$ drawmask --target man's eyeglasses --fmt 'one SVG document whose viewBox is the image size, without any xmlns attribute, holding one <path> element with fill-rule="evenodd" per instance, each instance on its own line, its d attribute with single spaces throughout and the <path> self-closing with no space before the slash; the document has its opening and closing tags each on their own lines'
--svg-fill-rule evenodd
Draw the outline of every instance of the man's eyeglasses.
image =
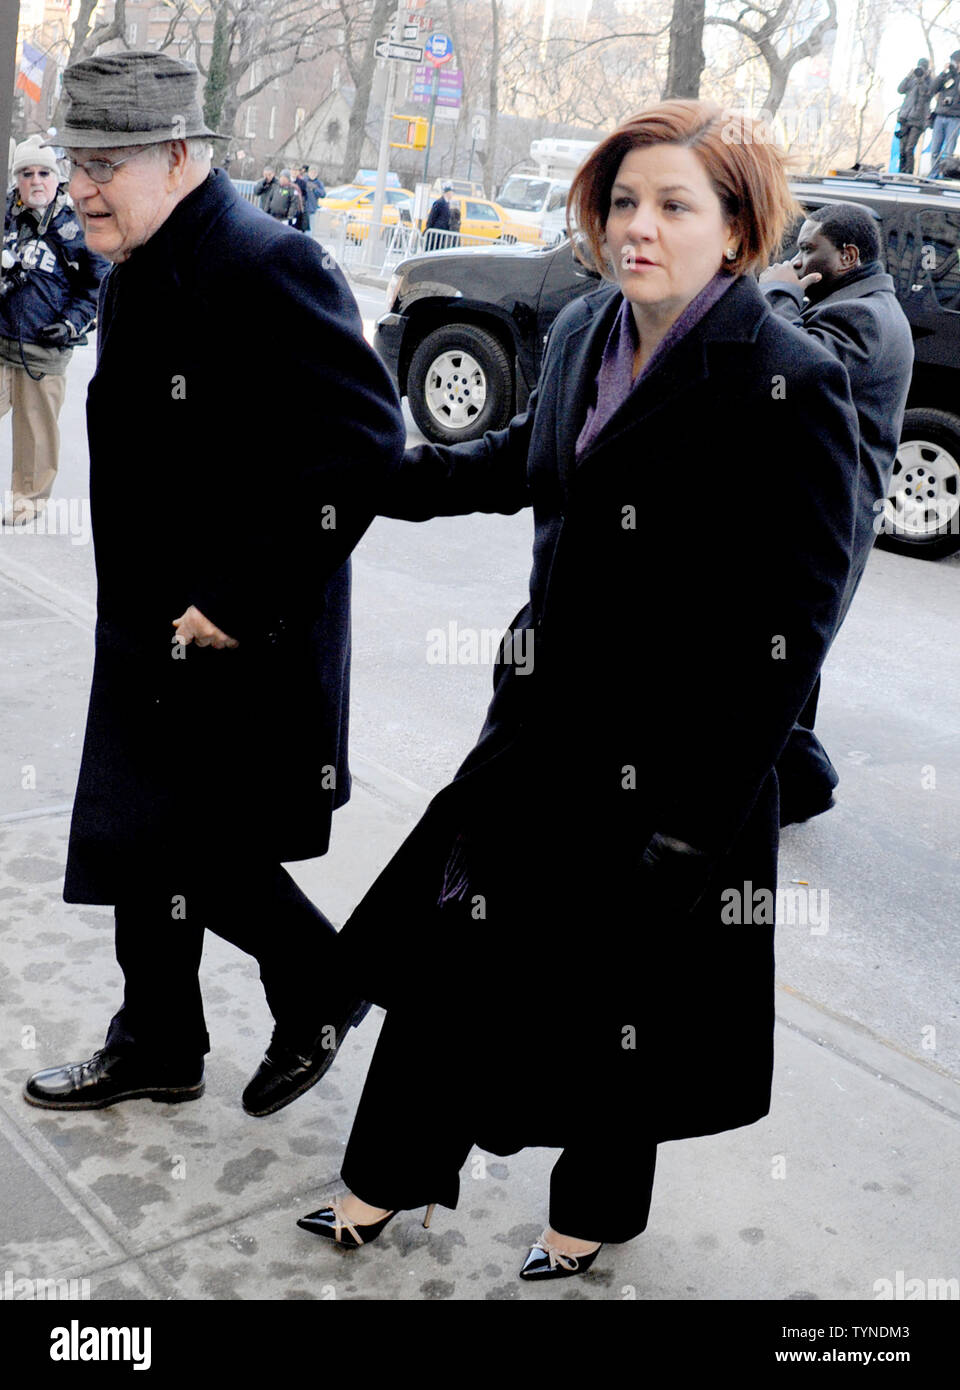
<svg viewBox="0 0 960 1390">
<path fill-rule="evenodd" d="M 94 183 L 101 185 L 109 183 L 113 177 L 113 171 L 131 159 L 153 147 L 149 146 L 144 146 L 116 161 L 95 160 L 80 162 L 66 156 L 63 162 L 66 167 L 66 175 L 68 182 L 72 177 L 75 171 L 82 169 Z"/>
</svg>

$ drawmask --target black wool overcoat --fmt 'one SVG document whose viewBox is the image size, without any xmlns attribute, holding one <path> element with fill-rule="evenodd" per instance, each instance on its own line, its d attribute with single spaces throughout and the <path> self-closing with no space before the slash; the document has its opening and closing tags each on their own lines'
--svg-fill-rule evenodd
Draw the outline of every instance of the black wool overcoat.
<svg viewBox="0 0 960 1390">
<path fill-rule="evenodd" d="M 147 877 L 166 874 L 174 886 L 185 870 L 241 864 L 252 856 L 277 862 L 317 856 L 327 849 L 332 811 L 350 795 L 347 747 L 350 648 L 350 552 L 370 522 L 378 483 L 402 451 L 405 433 L 395 389 L 364 337 L 357 307 L 341 273 L 317 243 L 241 201 L 223 170 L 214 170 L 145 243 L 107 275 L 102 294 L 97 367 L 87 395 L 92 515 L 98 580 L 96 655 L 86 734 L 70 838 L 65 890 L 67 902 L 113 903 Z M 240 643 L 236 649 L 178 648 L 172 624 L 191 604 Z M 321 437 L 308 447 L 291 439 L 291 419 L 299 413 L 324 422 Z"/>
<path fill-rule="evenodd" d="M 777 758 L 816 678 L 835 626 L 849 569 L 858 478 L 858 428 L 845 371 L 818 343 L 771 313 L 752 279 L 742 278 L 642 380 L 578 461 L 574 451 L 621 293 L 606 287 L 569 305 L 551 330 L 538 389 L 509 428 L 457 447 L 425 446 L 407 453 L 383 510 L 413 520 L 474 510 L 512 512 L 532 503 L 535 527 L 529 601 L 510 626 L 495 674 L 495 694 L 477 745 L 367 894 L 339 934 L 343 963 L 368 998 L 423 1019 L 422 1048 L 408 1058 L 413 1085 L 425 1058 L 448 1060 L 448 1080 L 410 1100 L 434 1117 L 456 1099 L 478 1144 L 504 1154 L 530 1144 L 565 1146 L 603 1130 L 619 1146 L 641 1130 L 659 1140 L 714 1132 L 753 1122 L 768 1112 L 771 1092 L 774 1010 L 773 898 L 778 844 Z M 444 881 L 450 906 L 436 907 Z"/>
</svg>

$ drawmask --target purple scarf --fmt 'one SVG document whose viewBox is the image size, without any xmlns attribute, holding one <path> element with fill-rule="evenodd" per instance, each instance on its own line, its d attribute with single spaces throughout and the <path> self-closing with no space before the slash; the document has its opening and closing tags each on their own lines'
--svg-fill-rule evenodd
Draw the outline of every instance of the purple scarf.
<svg viewBox="0 0 960 1390">
<path fill-rule="evenodd" d="M 629 300 L 624 299 L 605 346 L 599 370 L 595 380 L 596 392 L 595 402 L 588 407 L 586 418 L 576 444 L 577 461 L 594 441 L 634 388 L 643 381 L 675 344 L 707 314 L 734 282 L 736 277 L 719 271 L 699 294 L 690 302 L 670 328 L 636 378 L 632 376 L 634 356 L 640 343 Z"/>
</svg>

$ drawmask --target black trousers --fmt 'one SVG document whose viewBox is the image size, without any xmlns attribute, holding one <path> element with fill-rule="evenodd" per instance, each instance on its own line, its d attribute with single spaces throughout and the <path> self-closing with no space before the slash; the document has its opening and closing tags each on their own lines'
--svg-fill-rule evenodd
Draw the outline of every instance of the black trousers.
<svg viewBox="0 0 960 1390">
<path fill-rule="evenodd" d="M 899 172 L 912 175 L 915 171 L 914 163 L 915 159 L 915 150 L 920 137 L 926 127 L 922 125 L 909 125 L 901 123 Z"/>
<path fill-rule="evenodd" d="M 456 1061 L 433 1032 L 428 1013 L 415 1013 L 389 1009 L 367 1077 L 341 1169 L 342 1180 L 359 1199 L 383 1209 L 416 1209 L 435 1202 L 455 1210 L 459 1196 L 459 1173 L 477 1140 L 471 1103 L 474 1091 L 459 1073 Z M 647 1225 L 654 1179 L 657 1145 L 638 1129 L 591 1115 L 585 1123 L 583 1137 L 566 1146 L 554 1165 L 550 1181 L 549 1224 L 561 1234 L 583 1240 L 622 1243 L 641 1233 Z M 578 1115 L 590 1113 L 582 1097 L 570 1097 Z M 530 1095 L 531 1107 L 537 1106 L 538 1096 Z"/>
<path fill-rule="evenodd" d="M 814 731 L 820 688 L 819 675 L 809 699 L 798 717 L 776 767 L 780 790 L 781 824 L 793 819 L 795 813 L 801 813 L 811 806 L 818 806 L 825 802 L 839 782 L 839 775 Z"/>
<path fill-rule="evenodd" d="M 210 930 L 257 959 L 268 1004 L 276 1022 L 296 1038 L 310 1043 L 323 1031 L 316 998 L 318 971 L 327 973 L 328 954 L 337 936 L 332 924 L 302 892 L 281 865 L 232 864 L 218 868 L 199 884 L 145 884 L 138 894 L 115 905 L 116 956 L 124 976 L 124 1003 L 109 1025 L 106 1047 L 118 1051 L 136 1050 L 146 1061 L 154 1057 L 166 1064 L 198 1062 L 210 1049 L 198 976 L 205 930 Z"/>
</svg>

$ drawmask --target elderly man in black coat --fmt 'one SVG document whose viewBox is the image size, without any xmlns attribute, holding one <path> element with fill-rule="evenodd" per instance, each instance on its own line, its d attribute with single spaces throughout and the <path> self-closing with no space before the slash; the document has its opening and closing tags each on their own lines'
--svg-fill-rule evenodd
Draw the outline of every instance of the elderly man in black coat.
<svg viewBox="0 0 960 1390">
<path fill-rule="evenodd" d="M 860 483 L 852 565 L 838 624 L 842 623 L 864 570 L 877 533 L 877 525 L 891 479 L 912 374 L 914 351 L 909 323 L 897 299 L 893 279 L 883 270 L 876 221 L 868 206 L 839 202 L 813 211 L 800 229 L 795 260 L 772 266 L 759 279 L 771 308 L 817 339 L 845 367 L 860 424 Z M 777 766 L 781 790 L 781 825 L 805 820 L 832 807 L 839 776 L 813 731 L 819 692 L 819 678 Z"/>
<path fill-rule="evenodd" d="M 87 59 L 66 70 L 64 84 L 72 105 L 61 138 L 72 161 L 71 191 L 90 247 L 114 262 L 102 292 L 98 365 L 87 396 L 92 505 L 98 578 L 96 656 L 85 743 L 71 831 L 64 897 L 71 903 L 115 904 L 117 956 L 125 977 L 124 1003 L 110 1024 L 105 1046 L 87 1062 L 49 1069 L 27 1081 L 26 1100 L 50 1108 L 95 1109 L 132 1096 L 179 1102 L 200 1096 L 208 1041 L 197 975 L 205 927 L 255 955 L 276 1027 L 263 1063 L 243 1095 L 248 1114 L 270 1114 L 310 1088 L 328 1064 L 342 1035 L 364 1010 L 325 987 L 322 1008 L 313 997 L 336 933 L 281 866 L 326 852 L 333 810 L 348 800 L 349 554 L 373 517 L 368 499 L 403 448 L 404 430 L 398 400 L 380 361 L 364 341 L 358 310 L 341 274 L 318 245 L 241 201 L 222 169 L 211 169 L 209 138 L 198 104 L 196 69 L 160 53 L 119 53 Z M 271 474 L 267 423 L 281 401 L 309 396 L 325 420 L 323 442 Z M 269 319 L 270 341 L 259 342 L 253 326 Z"/>
</svg>

